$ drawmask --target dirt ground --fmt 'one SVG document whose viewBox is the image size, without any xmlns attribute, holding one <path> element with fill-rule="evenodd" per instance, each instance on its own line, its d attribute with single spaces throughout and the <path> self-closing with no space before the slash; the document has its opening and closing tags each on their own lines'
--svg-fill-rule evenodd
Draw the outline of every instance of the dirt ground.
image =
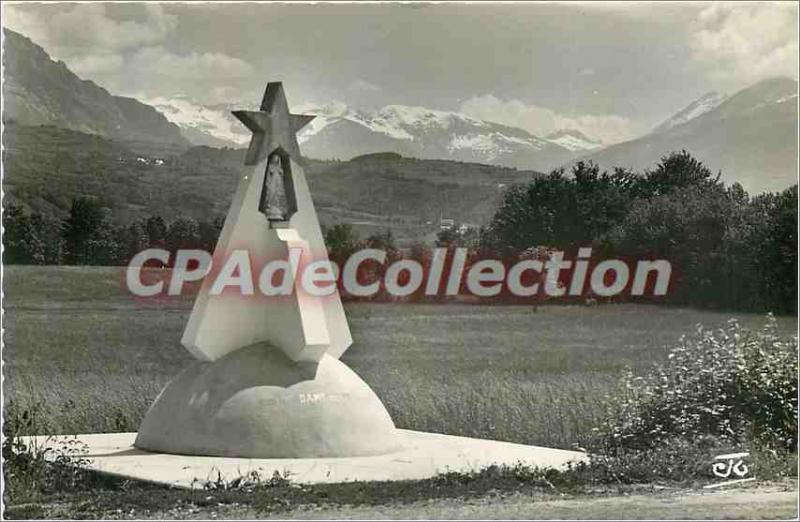
<svg viewBox="0 0 800 522">
<path fill-rule="evenodd" d="M 522 494 L 516 494 L 503 498 L 486 498 L 467 501 L 443 500 L 398 506 L 325 509 L 311 511 L 299 510 L 291 513 L 291 518 L 337 519 L 364 519 L 368 518 L 407 519 L 423 518 L 430 519 L 796 519 L 798 515 L 798 501 L 797 492 L 773 486 L 742 490 L 703 492 L 684 492 L 678 493 L 595 498 L 591 497 L 537 502 Z"/>
<path fill-rule="evenodd" d="M 389 503 L 378 506 L 303 506 L 269 515 L 265 518 L 284 520 L 291 519 L 363 520 L 370 519 L 604 519 L 617 520 L 640 519 L 798 519 L 798 492 L 796 480 L 778 483 L 734 486 L 707 490 L 658 490 L 651 494 L 638 493 L 619 496 L 579 496 L 560 499 L 520 493 L 505 495 L 493 495 L 470 499 L 441 499 L 410 503 Z M 153 512 L 145 515 L 137 513 L 135 518 L 230 519 L 258 519 L 266 516 L 248 508 L 237 506 L 220 506 L 216 509 L 205 508 L 189 510 Z M 119 513 L 119 518 L 127 518 L 125 513 Z"/>
</svg>

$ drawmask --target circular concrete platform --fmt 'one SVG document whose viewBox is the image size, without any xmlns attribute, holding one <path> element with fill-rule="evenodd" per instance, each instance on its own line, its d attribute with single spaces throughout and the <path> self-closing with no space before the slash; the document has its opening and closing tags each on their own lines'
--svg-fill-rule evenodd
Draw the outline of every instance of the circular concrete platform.
<svg viewBox="0 0 800 522">
<path fill-rule="evenodd" d="M 342 362 L 327 355 L 318 363 L 294 363 L 279 350 L 259 344 L 238 350 L 214 362 L 196 362 L 170 382 L 156 399 L 143 420 L 134 445 L 143 450 L 176 454 L 258 458 L 353 457 L 385 454 L 402 449 L 401 439 L 385 407 L 365 382 Z"/>
</svg>

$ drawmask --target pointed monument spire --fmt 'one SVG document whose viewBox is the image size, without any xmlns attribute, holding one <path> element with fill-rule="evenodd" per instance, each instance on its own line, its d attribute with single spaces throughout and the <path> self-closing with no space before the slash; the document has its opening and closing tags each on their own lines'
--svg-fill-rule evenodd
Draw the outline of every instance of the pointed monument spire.
<svg viewBox="0 0 800 522">
<path fill-rule="evenodd" d="M 234 111 L 235 115 L 254 133 L 239 183 L 214 252 L 214 266 L 223 271 L 233 252 L 243 250 L 254 264 L 253 271 L 259 270 L 257 263 L 272 260 L 288 260 L 292 249 L 302 250 L 304 262 L 327 261 L 328 257 L 319 223 L 301 164 L 295 132 L 314 117 L 290 114 L 281 82 L 272 82 L 267 85 L 260 111 Z M 182 339 L 183 344 L 198 359 L 212 361 L 253 343 L 264 342 L 276 349 L 283 350 L 290 359 L 297 361 L 318 361 L 326 354 L 337 359 L 350 345 L 352 339 L 338 292 L 324 298 L 311 296 L 297 288 L 291 295 L 267 298 L 222 295 L 211 291 L 213 278 L 207 277 L 203 282 Z M 267 164 L 277 156 L 280 160 L 286 208 L 280 219 L 273 219 L 265 209 L 269 193 L 268 172 L 277 173 Z M 259 277 L 255 272 L 254 285 Z"/>
</svg>

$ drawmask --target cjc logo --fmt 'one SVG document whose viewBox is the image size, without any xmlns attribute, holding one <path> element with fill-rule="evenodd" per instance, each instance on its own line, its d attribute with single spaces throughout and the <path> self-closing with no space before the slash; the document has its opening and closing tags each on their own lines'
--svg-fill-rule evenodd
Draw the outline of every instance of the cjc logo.
<svg viewBox="0 0 800 522">
<path fill-rule="evenodd" d="M 749 474 L 749 468 L 743 459 L 750 455 L 746 452 L 727 454 L 716 456 L 712 465 L 712 473 L 717 477 L 721 478 L 738 477 L 731 480 L 705 486 L 705 488 L 717 487 L 729 484 L 746 482 L 755 480 L 755 477 L 744 478 Z"/>
</svg>

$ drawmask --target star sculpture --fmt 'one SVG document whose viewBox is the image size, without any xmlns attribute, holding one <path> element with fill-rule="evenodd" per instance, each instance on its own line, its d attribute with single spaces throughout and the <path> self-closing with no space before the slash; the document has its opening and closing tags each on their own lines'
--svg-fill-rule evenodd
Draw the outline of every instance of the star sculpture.
<svg viewBox="0 0 800 522">
<path fill-rule="evenodd" d="M 312 115 L 299 115 L 290 113 L 281 82 L 271 82 L 267 85 L 259 111 L 239 110 L 233 111 L 233 115 L 243 123 L 253 134 L 245 159 L 245 165 L 254 165 L 263 160 L 268 152 L 280 147 L 297 160 L 300 155 L 296 137 L 296 133 L 316 117 Z"/>
</svg>

